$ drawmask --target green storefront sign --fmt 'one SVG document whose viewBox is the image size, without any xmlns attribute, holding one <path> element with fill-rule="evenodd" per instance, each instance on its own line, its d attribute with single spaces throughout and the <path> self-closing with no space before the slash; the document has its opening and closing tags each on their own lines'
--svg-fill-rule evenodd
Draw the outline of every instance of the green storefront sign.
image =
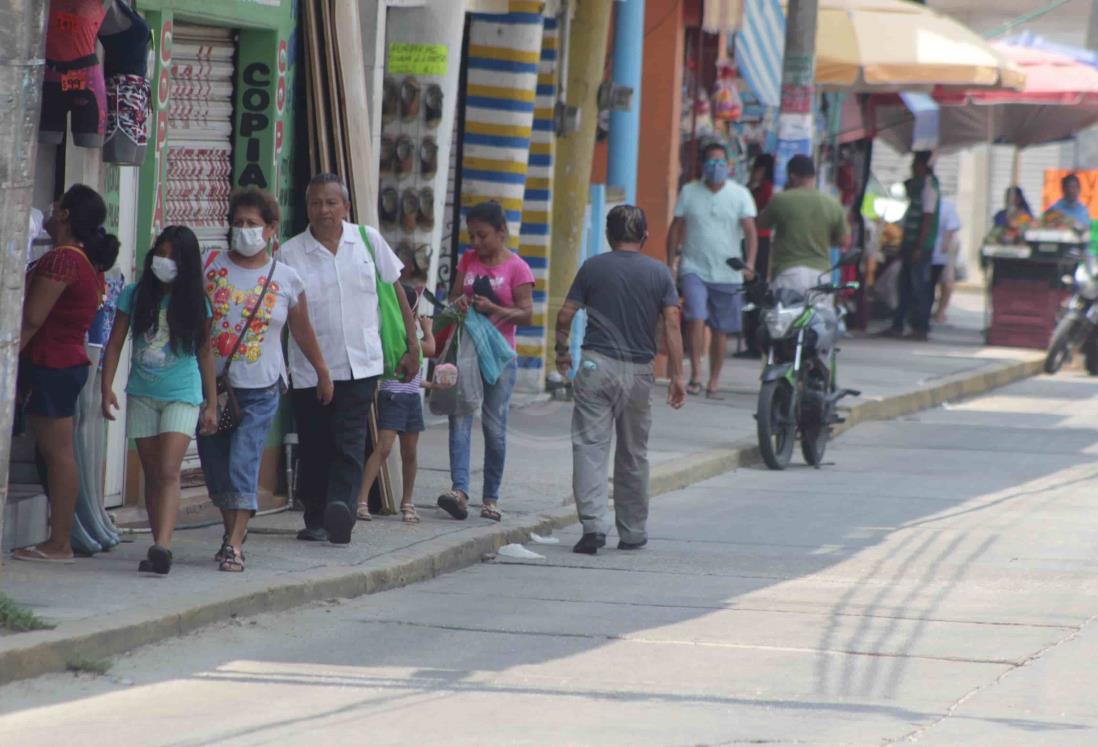
<svg viewBox="0 0 1098 747">
<path fill-rule="evenodd" d="M 149 154 L 140 170 L 137 261 L 139 266 L 157 234 L 165 227 L 164 203 L 167 186 L 166 149 L 171 98 L 172 31 L 176 23 L 198 24 L 239 30 L 234 86 L 234 105 L 232 142 L 233 186 L 257 185 L 278 196 L 283 213 L 282 226 L 292 226 L 289 181 L 293 171 L 291 153 L 293 115 L 291 109 L 293 82 L 292 55 L 297 8 L 296 0 L 138 0 L 137 6 L 153 29 L 156 61 L 150 72 L 152 83 L 152 111 Z"/>
</svg>

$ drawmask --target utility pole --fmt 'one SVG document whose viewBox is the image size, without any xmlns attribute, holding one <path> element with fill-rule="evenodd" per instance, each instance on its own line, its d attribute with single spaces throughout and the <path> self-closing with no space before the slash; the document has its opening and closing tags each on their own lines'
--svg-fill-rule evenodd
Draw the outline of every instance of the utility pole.
<svg viewBox="0 0 1098 747">
<path fill-rule="evenodd" d="M 643 63 L 645 13 L 645 0 L 624 0 L 616 4 L 616 10 L 613 58 L 613 83 L 633 89 L 631 105 L 627 111 L 611 111 L 610 118 L 608 179 L 610 185 L 623 187 L 625 194 L 625 202 L 631 204 L 636 203 L 642 74 Z"/>
<path fill-rule="evenodd" d="M 0 109 L 0 270 L 0 536 L 2 536 L 4 507 L 7 499 L 11 437 L 21 324 L 29 213 L 32 201 L 43 71 L 47 0 L 0 0 L 0 95 L 5 100 Z"/>
<path fill-rule="evenodd" d="M 778 143 L 776 157 L 776 184 L 783 187 L 786 179 L 786 165 L 790 157 L 799 154 L 813 156 L 815 88 L 815 59 L 818 0 L 788 0 L 785 42 L 782 71 L 781 100 L 778 127 Z"/>
<path fill-rule="evenodd" d="M 580 265 L 580 253 L 585 225 L 582 219 L 588 206 L 590 182 L 598 119 L 597 95 L 604 71 L 613 2 L 605 0 L 574 0 L 570 5 L 574 13 L 568 27 L 565 91 L 566 103 L 580 111 L 578 129 L 559 138 L 554 168 L 550 273 L 545 328 L 551 344 L 547 345 L 546 372 L 555 370 L 552 351 L 555 338 L 555 319 Z"/>
</svg>

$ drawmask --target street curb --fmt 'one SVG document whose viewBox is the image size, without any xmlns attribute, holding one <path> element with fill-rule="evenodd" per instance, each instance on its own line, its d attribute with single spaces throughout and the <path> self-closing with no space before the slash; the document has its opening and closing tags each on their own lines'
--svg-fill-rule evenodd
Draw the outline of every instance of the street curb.
<svg viewBox="0 0 1098 747">
<path fill-rule="evenodd" d="M 0 685 L 62 670 L 74 659 L 106 659 L 142 646 L 187 634 L 212 623 L 270 612 L 280 612 L 313 602 L 336 598 L 350 598 L 395 589 L 473 565 L 505 544 L 527 541 L 531 532 L 546 534 L 577 522 L 570 498 L 565 506 L 529 518 L 519 524 L 478 528 L 461 536 L 442 536 L 392 554 L 384 567 L 359 572 L 342 567 L 291 574 L 267 588 L 241 595 L 230 592 L 195 607 L 164 611 L 152 618 L 146 610 L 113 616 L 108 620 L 86 623 L 87 629 L 79 634 L 58 630 L 21 633 L 0 638 Z M 864 422 L 891 419 L 976 395 L 1033 376 L 1041 371 L 1042 359 L 1002 364 L 982 372 L 950 376 L 921 390 L 856 404 L 846 414 L 846 422 L 835 429 L 836 435 Z M 700 452 L 652 468 L 650 479 L 652 496 L 669 493 L 729 471 L 761 461 L 756 443 L 748 442 Z"/>
</svg>

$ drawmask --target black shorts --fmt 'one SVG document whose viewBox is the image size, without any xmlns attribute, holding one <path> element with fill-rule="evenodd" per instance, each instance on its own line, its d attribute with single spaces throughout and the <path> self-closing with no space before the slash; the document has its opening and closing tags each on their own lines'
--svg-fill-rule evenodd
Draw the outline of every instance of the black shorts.
<svg viewBox="0 0 1098 747">
<path fill-rule="evenodd" d="M 77 400 L 89 376 L 89 365 L 85 364 L 59 369 L 42 367 L 28 362 L 23 362 L 20 367 L 19 386 L 29 393 L 25 410 L 27 415 L 50 418 L 66 418 L 75 416 Z"/>
<path fill-rule="evenodd" d="M 393 392 L 382 389 L 378 393 L 378 405 L 377 426 L 379 430 L 392 430 L 401 433 L 419 433 L 425 430 L 421 399 L 418 394 Z"/>
</svg>

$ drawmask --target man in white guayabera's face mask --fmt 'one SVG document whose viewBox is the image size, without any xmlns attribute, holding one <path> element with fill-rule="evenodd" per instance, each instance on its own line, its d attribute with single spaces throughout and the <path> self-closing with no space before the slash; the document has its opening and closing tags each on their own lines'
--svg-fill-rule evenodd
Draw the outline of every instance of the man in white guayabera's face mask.
<svg viewBox="0 0 1098 747">
<path fill-rule="evenodd" d="M 321 405 L 329 403 L 333 395 L 333 384 L 311 324 L 304 284 L 297 271 L 270 256 L 278 233 L 280 206 L 271 194 L 252 185 L 235 190 L 230 197 L 230 250 L 210 252 L 204 262 L 203 276 L 212 314 L 211 341 L 218 378 L 231 389 L 240 412 L 235 429 L 219 428 L 218 432 L 198 436 L 198 447 L 210 500 L 221 510 L 225 537 L 215 557 L 221 571 L 240 572 L 244 570 L 243 546 L 249 520 L 258 508 L 259 472 L 267 437 L 288 379 L 282 345 L 282 333 L 284 326 L 317 373 L 317 384 L 314 393 Z"/>
<path fill-rule="evenodd" d="M 302 350 L 293 340 L 289 347 L 293 406 L 299 442 L 299 493 L 305 505 L 304 528 L 297 537 L 304 541 L 329 541 L 338 545 L 350 542 L 366 456 L 367 417 L 379 378 L 385 372 L 378 295 L 379 283 L 398 284 L 403 265 L 380 233 L 372 227 L 355 225 L 346 221 L 350 208 L 349 191 L 336 174 L 321 174 L 312 179 L 305 194 L 309 228 L 282 245 L 280 259 L 298 272 L 304 283 L 316 335 L 335 384 L 332 406 L 320 407 L 314 392 L 318 376 Z M 414 317 L 402 287 L 396 288 L 408 351 L 400 361 L 396 373 L 403 381 L 410 381 L 419 369 L 419 348 Z"/>
</svg>

